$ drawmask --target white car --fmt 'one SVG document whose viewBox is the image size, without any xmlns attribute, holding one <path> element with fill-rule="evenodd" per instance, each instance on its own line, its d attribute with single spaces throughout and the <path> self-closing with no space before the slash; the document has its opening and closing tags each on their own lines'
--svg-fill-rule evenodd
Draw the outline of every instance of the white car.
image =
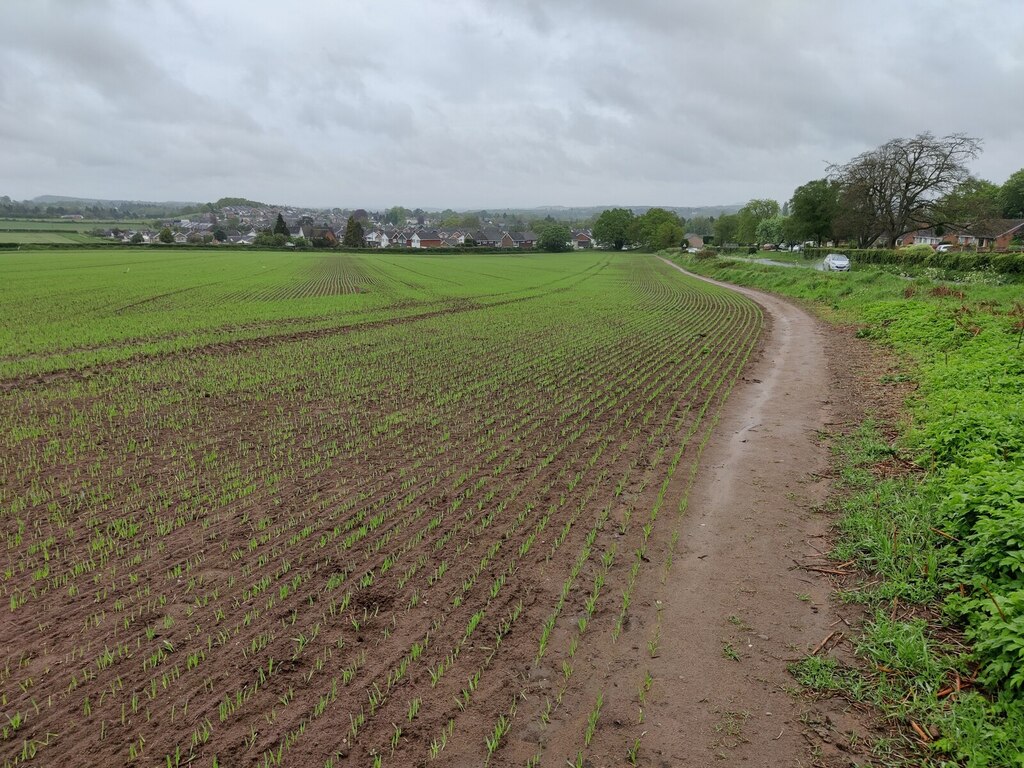
<svg viewBox="0 0 1024 768">
<path fill-rule="evenodd" d="M 843 254 L 831 253 L 825 257 L 822 268 L 826 271 L 849 271 L 851 266 L 849 258 Z"/>
</svg>

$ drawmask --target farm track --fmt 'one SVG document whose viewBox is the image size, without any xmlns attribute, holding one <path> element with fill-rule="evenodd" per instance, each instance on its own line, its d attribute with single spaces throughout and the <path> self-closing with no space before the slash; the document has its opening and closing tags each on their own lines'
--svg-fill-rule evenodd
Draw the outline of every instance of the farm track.
<svg viewBox="0 0 1024 768">
<path fill-rule="evenodd" d="M 13 706 L 30 712 L 22 733 L 46 759 L 68 759 L 71 744 L 92 762 L 123 763 L 136 743 L 148 762 L 218 758 L 226 765 L 347 763 L 422 764 L 434 743 L 441 763 L 479 760 L 487 733 L 518 692 L 535 698 L 512 722 L 511 740 L 529 743 L 541 690 L 530 684 L 539 635 L 575 561 L 581 564 L 554 619 L 551 647 L 559 659 L 597 573 L 607 581 L 580 648 L 614 624 L 614 600 L 630 584 L 633 552 L 644 544 L 653 510 L 680 502 L 665 477 L 689 475 L 715 416 L 758 337 L 761 316 L 753 304 L 723 292 L 698 290 L 648 259 L 622 259 L 589 268 L 560 287 L 452 311 L 251 343 L 214 345 L 181 356 L 145 358 L 103 370 L 111 382 L 72 394 L 79 419 L 53 434 L 18 441 L 21 459 L 5 452 L 4 535 L 27 555 L 12 564 L 5 588 L 16 608 L 2 639 L 39 636 L 38 652 L 8 656 L 2 686 Z M 26 415 L 30 424 L 49 424 L 69 407 L 60 378 L 38 383 Z M 140 401 L 125 403 L 117 416 L 103 415 L 121 373 Z M 594 312 L 598 295 L 619 295 L 613 311 Z M 282 375 L 247 384 L 238 378 L 263 369 Z M 469 342 L 484 350 L 477 356 L 450 355 Z M 463 322 L 479 312 L 487 324 Z"/>
</svg>

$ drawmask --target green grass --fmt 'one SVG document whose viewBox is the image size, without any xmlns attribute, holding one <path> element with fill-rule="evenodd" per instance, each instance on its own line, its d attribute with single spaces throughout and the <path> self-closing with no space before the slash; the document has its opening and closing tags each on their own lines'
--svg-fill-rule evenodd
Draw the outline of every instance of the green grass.
<svg viewBox="0 0 1024 768">
<path fill-rule="evenodd" d="M 44 230 L 36 230 L 29 232 L 7 231 L 0 229 L 0 243 L 35 244 L 51 244 L 68 245 L 103 242 L 102 239 L 79 233 L 75 231 L 59 232 Z"/>
<path fill-rule="evenodd" d="M 225 249 L 145 250 L 108 249 L 0 253 L 0 269 L 7 279 L 0 285 L 0 304 L 4 306 L 0 345 L 6 352 L 0 363 L 0 377 L 116 361 L 140 352 L 158 353 L 222 341 L 286 334 L 438 311 L 469 301 L 482 306 L 535 296 L 583 278 L 608 256 L 560 257 L 532 253 L 519 256 L 364 254 L 310 252 L 230 251 Z"/>
<path fill-rule="evenodd" d="M 18 230 L 38 230 L 65 233 L 86 233 L 98 228 L 117 227 L 124 229 L 152 226 L 152 220 L 98 220 L 30 219 L 0 218 L 0 241 L 5 231 Z"/>
<path fill-rule="evenodd" d="M 1024 747 L 1024 409 L 1024 349 L 1020 341 L 1024 318 L 1019 285 L 998 285 L 998 276 L 966 276 L 971 282 L 948 284 L 922 278 L 912 280 L 869 267 L 839 274 L 676 257 L 684 266 L 720 279 L 761 288 L 809 302 L 826 320 L 855 325 L 859 337 L 874 339 L 903 360 L 904 370 L 897 378 L 919 383 L 908 406 L 913 422 L 894 446 L 885 442 L 872 422 L 836 441 L 843 515 L 834 556 L 880 576 L 874 586 L 854 589 L 844 595 L 877 611 L 858 642 L 858 653 L 867 663 L 860 669 L 839 669 L 832 660 L 808 659 L 793 670 L 805 684 L 873 702 L 893 718 L 937 727 L 941 734 L 923 758 L 929 764 L 1020 765 Z M 924 472 L 887 478 L 876 475 L 873 467 L 896 456 L 913 459 Z M 933 622 L 889 620 L 893 608 L 915 604 L 928 608 Z M 976 674 L 978 688 L 939 697 L 939 691 Z M 938 639 L 957 626 L 972 647 L 949 647 Z"/>
</svg>

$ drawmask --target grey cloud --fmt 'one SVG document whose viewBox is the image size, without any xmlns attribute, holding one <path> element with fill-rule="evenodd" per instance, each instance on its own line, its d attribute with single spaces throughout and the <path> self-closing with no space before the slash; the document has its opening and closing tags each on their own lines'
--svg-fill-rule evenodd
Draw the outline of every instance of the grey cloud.
<svg viewBox="0 0 1024 768">
<path fill-rule="evenodd" d="M 214 199 L 226 193 L 316 205 L 493 207 L 545 203 L 712 204 L 768 196 L 785 199 L 799 183 L 822 176 L 826 162 L 840 162 L 898 134 L 964 131 L 987 139 L 977 172 L 999 182 L 1021 165 L 1024 57 L 1015 41 L 1024 37 L 1024 17 L 1016 0 L 981 3 L 787 0 L 696 2 L 593 0 L 423 3 L 309 2 L 292 14 L 269 2 L 157 2 L 43 0 L 0 6 L 0 140 L 9 151 L 0 156 L 1 193 L 19 197 L 61 192 L 111 197 Z M 941 15 L 943 24 L 920 24 Z"/>
</svg>

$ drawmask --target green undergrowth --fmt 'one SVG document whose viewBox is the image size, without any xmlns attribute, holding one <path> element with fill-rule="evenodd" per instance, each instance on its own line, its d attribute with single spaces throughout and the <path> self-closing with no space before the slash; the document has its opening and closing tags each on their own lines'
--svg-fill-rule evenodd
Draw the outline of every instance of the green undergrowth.
<svg viewBox="0 0 1024 768">
<path fill-rule="evenodd" d="M 871 421 L 836 442 L 842 513 L 835 555 L 838 562 L 852 562 L 872 577 L 842 596 L 864 604 L 871 615 L 855 645 L 862 665 L 849 669 L 831 658 L 810 657 L 793 670 L 803 684 L 872 703 L 922 746 L 912 764 L 990 766 L 1024 766 L 1024 346 L 1024 311 L 1020 286 L 956 285 L 905 279 L 870 268 L 839 274 L 680 257 L 674 259 L 693 271 L 811 302 L 827 320 L 856 326 L 858 337 L 874 339 L 903 360 L 903 377 L 916 381 L 903 434 L 891 445 Z M 922 739 L 911 722 L 925 731 Z"/>
</svg>

